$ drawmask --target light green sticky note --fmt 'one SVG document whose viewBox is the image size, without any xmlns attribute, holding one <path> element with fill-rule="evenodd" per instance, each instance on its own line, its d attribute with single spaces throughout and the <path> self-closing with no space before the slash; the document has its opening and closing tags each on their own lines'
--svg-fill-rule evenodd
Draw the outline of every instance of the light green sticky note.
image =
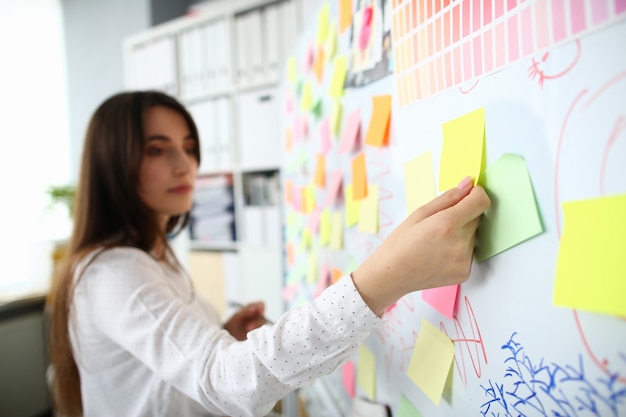
<svg viewBox="0 0 626 417">
<path fill-rule="evenodd" d="M 372 400 L 376 399 L 376 366 L 375 357 L 372 351 L 363 344 L 360 344 L 358 352 L 357 375 L 357 384 L 366 394 Z"/>
<path fill-rule="evenodd" d="M 286 279 L 286 284 L 294 284 L 302 281 L 306 273 L 307 264 L 303 262 L 298 262 L 290 271 Z"/>
<path fill-rule="evenodd" d="M 331 222 L 331 229 L 330 248 L 337 250 L 343 250 L 343 227 L 342 214 L 339 210 L 332 213 Z"/>
<path fill-rule="evenodd" d="M 407 371 L 408 376 L 424 393 L 434 404 L 438 406 L 445 386 L 454 357 L 454 345 L 451 339 L 435 327 L 425 319 L 421 319 L 421 326 Z"/>
<path fill-rule="evenodd" d="M 402 394 L 401 395 L 400 403 L 398 407 L 397 417 L 424 417 L 413 405 L 405 396 L 406 395 Z"/>
<path fill-rule="evenodd" d="M 360 206 L 361 200 L 355 200 L 352 188 L 352 184 L 347 184 L 344 188 L 344 194 L 346 222 L 346 226 L 349 227 L 355 225 L 359 220 Z"/>
<path fill-rule="evenodd" d="M 322 100 L 323 99 L 319 98 L 318 99 L 313 105 L 311 110 L 316 119 L 318 120 L 321 118 L 323 111 L 323 105 Z"/>
<path fill-rule="evenodd" d="M 368 184 L 368 196 L 361 200 L 359 212 L 359 224 L 358 228 L 361 232 L 373 234 L 377 234 L 378 232 L 379 205 L 378 196 L 378 186 L 373 184 Z"/>
<path fill-rule="evenodd" d="M 327 2 L 325 2 L 322 7 L 318 15 L 316 37 L 316 41 L 317 45 L 322 45 L 325 41 L 328 33 L 330 17 L 330 4 Z"/>
<path fill-rule="evenodd" d="M 615 196 L 568 202 L 563 203 L 564 222 L 557 260 L 554 296 L 554 304 L 563 306 L 618 316 L 626 318 L 626 263 L 624 259 L 626 244 L 626 194 Z"/>
<path fill-rule="evenodd" d="M 330 210 L 327 208 L 322 211 L 320 218 L 320 233 L 319 237 L 321 246 L 326 246 L 330 243 L 331 233 L 331 217 Z"/>
<path fill-rule="evenodd" d="M 309 79 L 303 83 L 302 88 L 300 107 L 302 111 L 307 112 L 312 110 L 313 102 L 313 88 L 312 83 Z"/>
<path fill-rule="evenodd" d="M 347 70 L 347 57 L 343 55 L 334 58 L 334 66 L 333 73 L 329 90 L 329 95 L 332 97 L 339 97 L 343 96 L 344 86 Z"/>
<path fill-rule="evenodd" d="M 434 199 L 436 195 L 435 190 L 435 182 L 432 161 L 432 151 L 427 151 L 407 162 L 404 167 L 405 175 L 405 183 L 406 209 L 407 215 L 411 213 L 416 209 Z"/>
<path fill-rule="evenodd" d="M 443 144 L 440 162 L 439 184 L 438 191 L 446 191 L 457 186 L 461 180 L 470 175 L 476 185 L 482 169 L 485 132 L 484 123 L 484 109 L 481 108 L 463 116 L 443 124 Z"/>
<path fill-rule="evenodd" d="M 504 154 L 492 165 L 485 170 L 479 182 L 484 187 L 491 199 L 491 206 L 483 215 L 477 231 L 477 243 L 475 253 L 477 261 L 481 262 L 518 244 L 543 232 L 543 228 L 527 167 L 524 159 L 520 156 L 512 154 Z"/>
</svg>

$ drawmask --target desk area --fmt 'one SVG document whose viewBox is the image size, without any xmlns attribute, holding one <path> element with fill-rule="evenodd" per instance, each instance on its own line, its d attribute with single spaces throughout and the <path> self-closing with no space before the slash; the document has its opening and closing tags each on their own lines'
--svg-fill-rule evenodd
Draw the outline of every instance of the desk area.
<svg viewBox="0 0 626 417">
<path fill-rule="evenodd" d="M 7 297 L 0 298 L 0 416 L 23 417 L 43 417 L 52 415 L 46 380 L 46 369 L 48 364 L 46 354 L 46 324 L 44 314 L 45 294 L 38 293 L 25 295 L 13 298 Z"/>
</svg>

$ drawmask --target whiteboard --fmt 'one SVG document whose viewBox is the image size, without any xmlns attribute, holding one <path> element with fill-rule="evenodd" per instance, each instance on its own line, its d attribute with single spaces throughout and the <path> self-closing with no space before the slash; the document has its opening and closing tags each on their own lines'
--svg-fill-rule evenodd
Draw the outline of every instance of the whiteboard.
<svg viewBox="0 0 626 417">
<path fill-rule="evenodd" d="M 319 283 L 306 280 L 312 258 L 316 263 L 315 276 L 322 270 L 336 268 L 348 273 L 374 251 L 385 237 L 406 217 L 404 163 L 428 150 L 432 152 L 433 169 L 437 179 L 442 146 L 442 124 L 484 107 L 487 168 L 505 153 L 520 155 L 526 160 L 544 232 L 481 263 L 474 263 L 470 279 L 460 287 L 455 318 L 447 318 L 423 300 L 419 292 L 405 296 L 384 316 L 385 324 L 364 342 L 376 357 L 376 400 L 389 405 L 393 415 L 397 415 L 402 395 L 424 416 L 626 416 L 626 322 L 625 318 L 553 305 L 555 268 L 563 226 L 563 202 L 626 194 L 626 29 L 622 14 L 618 16 L 619 2 L 607 2 L 613 18 L 576 36 L 571 35 L 575 23 L 569 21 L 569 38 L 507 64 L 447 88 L 435 89 L 421 99 L 407 94 L 397 72 L 362 87 L 346 89 L 342 98 L 342 128 L 353 109 L 361 108 L 361 137 L 371 117 L 371 96 L 391 94 L 393 98 L 389 147 L 361 146 L 358 151 L 366 154 L 368 182 L 379 187 L 379 232 L 375 235 L 359 232 L 358 227 L 343 227 L 343 248 L 338 251 L 320 243 L 319 233 L 313 233 L 310 248 L 301 242 L 312 215 L 297 209 L 288 201 L 285 212 L 287 252 L 292 251 L 287 269 L 284 298 L 294 306 L 314 297 Z M 437 407 L 405 373 L 424 318 L 453 340 L 455 353 L 447 387 Z M 305 113 L 309 133 L 283 154 L 283 181 L 301 188 L 312 182 L 320 146 L 320 126 L 324 118 Z M 350 162 L 357 152 L 341 155 L 337 150 L 340 133 L 334 136 L 326 161 L 326 173 L 343 168 L 343 185 L 351 183 Z M 284 130 L 291 130 L 300 115 L 298 89 L 285 80 Z M 315 37 L 317 20 L 312 18 L 293 54 L 302 64 Z M 329 66 L 322 82 L 314 88 L 326 115 L 332 100 L 326 93 L 332 72 Z M 591 14 L 595 2 L 562 2 L 571 13 L 579 3 Z M 323 210 L 326 188 L 315 186 L 316 205 Z M 338 20 L 337 2 L 320 3 L 319 10 L 329 4 L 331 22 Z M 339 35 L 338 54 L 349 50 L 348 33 Z M 345 390 L 336 374 L 328 379 L 339 392 Z M 411 2 L 393 1 L 394 7 L 410 7 Z M 536 9 L 546 1 L 522 2 Z M 341 197 L 331 210 L 343 211 Z M 300 67 L 302 80 L 312 76 Z M 368 397 L 358 385 L 356 395 Z"/>
</svg>

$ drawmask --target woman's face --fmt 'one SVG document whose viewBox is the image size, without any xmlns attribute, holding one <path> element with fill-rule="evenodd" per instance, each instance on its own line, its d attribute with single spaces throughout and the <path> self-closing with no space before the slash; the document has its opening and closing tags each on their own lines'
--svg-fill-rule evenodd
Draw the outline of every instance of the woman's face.
<svg viewBox="0 0 626 417">
<path fill-rule="evenodd" d="M 143 202 L 151 208 L 159 217 L 164 227 L 168 219 L 172 216 L 182 214 L 190 210 L 192 203 L 194 182 L 197 174 L 198 162 L 194 154 L 198 144 L 196 138 L 192 137 L 188 126 L 183 116 L 174 110 L 163 106 L 153 106 L 146 110 L 144 117 L 145 146 L 140 169 L 139 184 L 139 192 Z"/>
</svg>

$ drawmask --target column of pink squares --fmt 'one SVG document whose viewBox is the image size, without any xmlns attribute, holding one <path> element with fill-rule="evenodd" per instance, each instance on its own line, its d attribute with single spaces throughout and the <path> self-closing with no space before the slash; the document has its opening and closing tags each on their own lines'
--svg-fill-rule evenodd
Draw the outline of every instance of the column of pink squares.
<svg viewBox="0 0 626 417">
<path fill-rule="evenodd" d="M 396 82 L 400 105 L 405 105 L 473 80 L 501 69 L 523 58 L 528 57 L 626 17 L 626 0 L 393 0 L 387 0 L 392 2 L 392 33 Z"/>
</svg>

